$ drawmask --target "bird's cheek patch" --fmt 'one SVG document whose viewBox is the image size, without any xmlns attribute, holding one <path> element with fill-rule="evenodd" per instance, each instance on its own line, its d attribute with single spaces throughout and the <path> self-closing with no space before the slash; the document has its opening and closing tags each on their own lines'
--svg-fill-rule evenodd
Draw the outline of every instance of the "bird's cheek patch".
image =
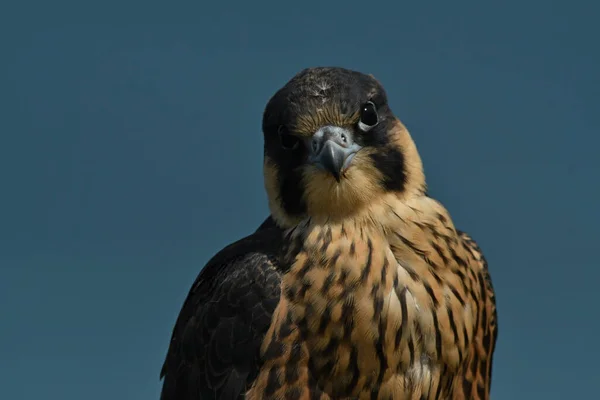
<svg viewBox="0 0 600 400">
<path fill-rule="evenodd" d="M 380 170 L 377 169 L 370 156 L 374 150 L 364 149 L 355 155 L 351 166 L 346 173 L 346 178 L 348 185 L 353 191 L 355 196 L 361 197 L 363 202 L 369 202 L 374 198 L 384 194 L 384 188 L 381 183 L 383 180 L 383 176 Z"/>
<path fill-rule="evenodd" d="M 299 218 L 290 214 L 285 208 L 281 184 L 279 177 L 280 173 L 279 169 L 275 163 L 268 157 L 265 157 L 263 168 L 265 189 L 267 193 L 269 208 L 274 219 L 280 226 L 287 227 L 295 225 L 298 222 Z"/>
</svg>

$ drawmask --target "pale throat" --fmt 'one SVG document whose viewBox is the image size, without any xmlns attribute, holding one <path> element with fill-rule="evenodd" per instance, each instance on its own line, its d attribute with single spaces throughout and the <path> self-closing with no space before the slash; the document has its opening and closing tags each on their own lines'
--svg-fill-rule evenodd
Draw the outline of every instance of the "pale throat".
<svg viewBox="0 0 600 400">
<path fill-rule="evenodd" d="M 323 225 L 337 226 L 344 225 L 353 226 L 357 229 L 363 229 L 377 231 L 384 233 L 389 229 L 396 227 L 401 220 L 411 220 L 417 217 L 411 207 L 416 201 L 405 198 L 405 194 L 392 192 L 381 194 L 373 192 L 373 196 L 357 199 L 351 199 L 344 201 L 332 201 L 328 203 L 320 201 L 312 207 L 310 201 L 307 214 L 297 225 L 310 224 L 314 226 Z"/>
</svg>

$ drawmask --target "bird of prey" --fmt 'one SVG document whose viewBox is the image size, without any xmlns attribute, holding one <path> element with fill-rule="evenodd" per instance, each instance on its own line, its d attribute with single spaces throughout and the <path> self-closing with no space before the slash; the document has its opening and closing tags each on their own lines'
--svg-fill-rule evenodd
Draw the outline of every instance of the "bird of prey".
<svg viewBox="0 0 600 400">
<path fill-rule="evenodd" d="M 486 261 L 475 240 L 455 227 L 447 209 L 428 194 L 421 158 L 407 129 L 391 110 L 384 87 L 372 75 L 337 67 L 318 67 L 303 69 L 273 95 L 263 113 L 264 157 L 264 182 L 271 214 L 254 233 L 224 248 L 207 263 L 192 287 L 176 321 L 163 369 L 161 400 L 304 399 L 488 399 L 497 331 L 495 296 Z"/>
</svg>

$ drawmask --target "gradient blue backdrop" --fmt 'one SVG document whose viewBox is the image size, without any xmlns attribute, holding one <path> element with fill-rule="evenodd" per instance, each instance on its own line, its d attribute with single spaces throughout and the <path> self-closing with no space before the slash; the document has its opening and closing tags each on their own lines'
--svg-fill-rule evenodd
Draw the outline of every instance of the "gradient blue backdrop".
<svg viewBox="0 0 600 400">
<path fill-rule="evenodd" d="M 387 88 L 392 108 L 409 127 L 422 154 L 432 194 L 447 204 L 458 226 L 470 232 L 486 251 L 497 292 L 500 330 L 494 368 L 493 399 L 542 399 L 593 398 L 597 396 L 599 315 L 597 294 L 600 181 L 598 118 L 600 107 L 598 6 L 591 1 L 509 1 L 500 3 L 431 1 L 427 2 L 274 2 L 98 3 L 32 1 L 0 6 L 0 383 L 2 399 L 157 399 L 160 387 L 158 375 L 176 316 L 193 280 L 208 258 L 224 245 L 252 231 L 268 213 L 262 182 L 261 114 L 268 98 L 296 72 L 310 65 L 339 65 L 375 74 Z"/>
</svg>

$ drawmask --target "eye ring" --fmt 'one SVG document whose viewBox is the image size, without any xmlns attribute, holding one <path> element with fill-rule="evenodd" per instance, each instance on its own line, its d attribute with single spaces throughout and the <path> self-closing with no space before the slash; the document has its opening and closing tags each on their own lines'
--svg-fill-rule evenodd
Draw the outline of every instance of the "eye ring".
<svg viewBox="0 0 600 400">
<path fill-rule="evenodd" d="M 283 124 L 278 127 L 278 133 L 280 141 L 281 147 L 286 150 L 293 150 L 297 149 L 300 143 L 300 139 L 294 135 L 290 134 L 287 129 Z"/>
<path fill-rule="evenodd" d="M 375 104 L 371 101 L 367 101 L 361 108 L 360 115 L 360 119 L 358 123 L 358 127 L 363 131 L 366 132 L 370 130 L 374 127 L 379 123 L 379 118 Z"/>
</svg>

